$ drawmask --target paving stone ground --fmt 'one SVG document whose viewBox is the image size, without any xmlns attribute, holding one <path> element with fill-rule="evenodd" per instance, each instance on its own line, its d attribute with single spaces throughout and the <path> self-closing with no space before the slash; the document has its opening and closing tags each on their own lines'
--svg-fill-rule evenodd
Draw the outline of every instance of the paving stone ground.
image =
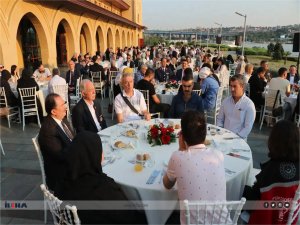
<svg viewBox="0 0 300 225">
<path fill-rule="evenodd" d="M 31 139 L 39 132 L 39 128 L 37 124 L 32 123 L 26 124 L 25 131 L 22 130 L 22 124 L 11 123 L 11 128 L 8 128 L 7 120 L 3 117 L 0 121 L 1 134 L 0 134 L 5 153 L 5 157 L 0 153 L 0 192 L 2 201 L 9 200 L 43 200 L 43 197 L 39 187 L 42 181 L 39 162 Z M 270 130 L 265 124 L 260 132 L 258 123 L 255 123 L 252 131 L 248 139 L 248 143 L 251 148 L 253 156 L 253 164 L 255 168 L 259 168 L 259 164 L 267 160 L 267 140 Z M 32 211 L 8 210 L 6 211 L 1 211 L 0 220 L 0 224 L 43 224 L 43 211 Z M 111 120 L 111 114 L 107 114 L 108 97 L 103 102 L 103 110 L 108 126 L 115 124 L 117 122 Z M 50 213 L 47 218 L 51 218 Z M 51 220 L 47 223 L 51 224 Z"/>
</svg>

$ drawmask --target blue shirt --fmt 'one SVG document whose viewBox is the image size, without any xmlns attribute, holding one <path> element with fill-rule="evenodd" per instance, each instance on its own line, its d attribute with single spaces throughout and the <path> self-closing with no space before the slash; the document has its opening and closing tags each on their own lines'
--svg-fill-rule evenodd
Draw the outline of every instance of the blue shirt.
<svg viewBox="0 0 300 225">
<path fill-rule="evenodd" d="M 169 114 L 170 119 L 171 118 L 181 118 L 182 115 L 185 111 L 190 110 L 194 110 L 198 111 L 203 112 L 203 107 L 202 98 L 197 94 L 193 92 L 191 93 L 191 97 L 188 102 L 185 102 L 183 98 L 183 92 L 181 91 L 173 98 Z"/>
<path fill-rule="evenodd" d="M 217 97 L 219 86 L 218 82 L 211 76 L 208 76 L 207 78 L 202 81 L 201 88 L 202 92 L 203 108 L 208 111 L 214 109 Z"/>
<path fill-rule="evenodd" d="M 137 84 L 140 80 L 144 79 L 144 76 L 139 70 L 136 74 L 135 72 L 134 79 L 134 83 Z"/>
<path fill-rule="evenodd" d="M 253 124 L 255 120 L 256 112 L 254 104 L 248 97 L 244 94 L 236 104 L 231 96 L 227 97 L 222 103 L 219 113 L 217 117 L 217 126 L 219 126 L 229 130 L 235 133 L 242 138 L 246 139 L 252 129 Z"/>
</svg>

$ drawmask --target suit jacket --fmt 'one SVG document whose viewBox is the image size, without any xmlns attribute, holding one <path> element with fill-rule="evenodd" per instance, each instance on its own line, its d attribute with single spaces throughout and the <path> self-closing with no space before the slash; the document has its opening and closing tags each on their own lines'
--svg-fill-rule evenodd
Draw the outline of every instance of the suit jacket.
<svg viewBox="0 0 300 225">
<path fill-rule="evenodd" d="M 168 79 L 172 78 L 173 77 L 173 73 L 172 70 L 167 67 L 166 67 L 164 72 L 161 66 L 160 69 L 159 67 L 156 71 L 155 69 L 155 79 L 158 80 L 160 81 L 158 82 L 166 82 L 167 80 Z M 167 79 L 167 74 L 169 74 L 169 78 L 168 77 Z"/>
<path fill-rule="evenodd" d="M 181 81 L 183 76 L 182 73 L 183 73 L 183 69 L 179 69 L 178 71 L 177 69 L 176 76 L 175 77 L 176 81 Z"/>
<path fill-rule="evenodd" d="M 74 93 L 75 95 L 76 89 L 77 79 L 79 78 L 81 74 L 79 70 L 74 70 L 74 74 L 71 78 L 71 81 L 70 78 L 70 71 L 69 69 L 66 73 L 66 82 L 69 86 L 70 87 L 74 87 L 74 90 L 70 93 Z"/>
<path fill-rule="evenodd" d="M 134 68 L 134 64 L 135 66 L 134 62 L 135 61 L 130 61 L 130 68 Z M 123 65 L 127 66 L 127 62 L 126 60 L 123 64 Z"/>
<path fill-rule="evenodd" d="M 96 133 L 98 132 L 98 130 L 91 113 L 87 105 L 83 99 L 81 99 L 73 109 L 72 112 L 72 123 L 77 133 L 86 130 L 86 131 L 90 131 Z M 100 102 L 94 101 L 94 105 L 96 116 L 100 124 L 101 128 L 101 129 L 105 129 L 107 126 L 103 116 L 102 117 L 101 107 L 99 103 Z"/>
<path fill-rule="evenodd" d="M 103 67 L 97 63 L 94 63 L 94 64 L 90 66 L 90 71 L 93 72 L 101 72 L 101 78 L 103 82 L 105 80 L 105 76 Z"/>
<path fill-rule="evenodd" d="M 50 115 L 45 118 L 39 133 L 38 140 L 43 157 L 46 176 L 46 183 L 50 190 L 55 191 L 58 184 L 63 178 L 66 171 L 65 169 L 66 163 L 65 159 L 68 148 L 71 143 L 71 141 L 62 129 Z M 71 132 L 72 130 L 70 126 L 66 119 L 62 121 L 64 121 L 68 127 Z"/>
<path fill-rule="evenodd" d="M 295 74 L 294 80 L 294 84 L 297 84 L 299 80 L 299 74 Z M 289 82 L 290 78 L 290 73 L 288 73 L 286 78 Z"/>
</svg>

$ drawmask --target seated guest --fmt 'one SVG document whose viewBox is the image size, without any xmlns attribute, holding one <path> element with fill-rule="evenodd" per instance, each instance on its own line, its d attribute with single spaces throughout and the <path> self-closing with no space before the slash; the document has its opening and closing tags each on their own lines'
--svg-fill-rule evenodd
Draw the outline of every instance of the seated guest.
<svg viewBox="0 0 300 225">
<path fill-rule="evenodd" d="M 220 111 L 217 117 L 217 126 L 219 126 L 229 130 L 235 133 L 242 138 L 246 139 L 252 129 L 253 124 L 255 119 L 256 113 L 255 107 L 252 101 L 245 95 L 244 90 L 244 80 L 243 75 L 235 75 L 230 78 L 230 85 L 231 95 L 224 100 L 221 105 Z"/>
<path fill-rule="evenodd" d="M 181 61 L 181 66 L 182 68 L 177 70 L 176 75 L 175 77 L 176 81 L 181 81 L 184 75 L 184 71 L 187 67 L 188 69 L 188 62 L 184 57 Z"/>
<path fill-rule="evenodd" d="M 38 67 L 39 68 L 35 70 L 33 74 L 33 78 L 37 79 L 36 80 L 36 81 L 40 81 L 49 80 L 51 79 L 51 73 L 49 69 L 44 67 L 45 66 L 41 63 L 39 63 Z"/>
<path fill-rule="evenodd" d="M 177 95 L 173 98 L 170 110 L 169 117 L 172 118 L 181 118 L 184 112 L 190 109 L 196 110 L 202 112 L 203 112 L 203 106 L 202 99 L 199 95 L 192 91 L 194 86 L 193 75 L 190 73 L 186 73 L 188 74 L 185 74 L 182 80 L 182 87 L 183 91 L 179 91 Z"/>
<path fill-rule="evenodd" d="M 210 69 L 212 73 L 211 72 L 211 77 L 212 75 L 217 82 L 218 82 L 219 86 L 221 86 L 221 84 L 219 78 L 214 72 L 210 63 L 203 63 L 201 68 L 202 68 L 206 67 Z M 200 76 L 198 79 L 198 82 L 200 82 Z"/>
<path fill-rule="evenodd" d="M 299 130 L 294 123 L 286 120 L 281 120 L 275 124 L 270 134 L 268 142 L 268 147 L 269 151 L 268 155 L 270 159 L 261 165 L 261 172 L 256 177 L 256 181 L 251 188 L 246 185 L 244 192 L 244 196 L 250 201 L 259 201 L 257 207 L 261 209 L 263 206 L 263 202 L 277 201 L 291 201 L 294 197 L 296 191 L 299 185 L 300 178 L 299 175 Z M 270 210 L 255 210 L 251 212 L 250 219 L 248 224 L 287 224 L 288 214 L 289 216 L 289 210 L 285 208 L 278 208 Z"/>
<path fill-rule="evenodd" d="M 290 104 L 291 103 L 285 102 L 285 98 L 290 96 L 290 82 L 286 79 L 287 75 L 287 69 L 283 67 L 278 70 L 278 77 L 274 78 L 272 78 L 269 84 L 269 89 L 276 90 L 280 90 L 281 99 L 280 99 L 283 106 L 284 116 L 284 118 L 288 120 L 291 119 L 292 113 L 292 108 Z"/>
<path fill-rule="evenodd" d="M 124 68 L 122 76 L 120 85 L 122 86 L 123 90 L 117 97 L 116 95 L 115 101 L 114 101 L 118 124 L 127 121 L 141 119 L 143 116 L 146 120 L 150 120 L 150 115 L 148 111 L 147 112 L 147 107 L 143 94 L 134 88 L 133 75 L 133 70 L 130 68 Z"/>
<path fill-rule="evenodd" d="M 3 87 L 4 87 L 4 89 L 7 101 L 7 104 L 12 107 L 18 105 L 18 100 L 17 98 L 12 91 L 10 85 L 8 81 L 11 79 L 11 75 L 9 71 L 5 69 L 3 71 L 2 69 L 0 80 L 0 86 Z"/>
<path fill-rule="evenodd" d="M 237 66 L 235 70 L 235 74 L 244 74 L 245 72 L 245 68 L 246 64 L 244 60 L 244 56 L 240 56 L 238 57 Z"/>
<path fill-rule="evenodd" d="M 265 76 L 267 80 L 268 83 L 272 78 L 272 74 L 270 72 L 268 62 L 269 61 L 263 60 L 260 62 L 260 67 L 261 67 L 263 68 L 265 72 Z"/>
<path fill-rule="evenodd" d="M 88 79 L 83 79 L 80 84 L 80 89 L 82 96 L 82 98 L 75 106 L 72 111 L 72 123 L 77 133 L 85 130 L 90 131 L 96 133 L 103 129 L 107 128 L 106 122 L 102 114 L 101 110 L 101 106 L 99 102 L 95 101 L 96 95 L 94 84 Z"/>
<path fill-rule="evenodd" d="M 145 73 L 147 69 L 147 65 L 144 64 L 140 66 L 140 70 L 137 71 L 137 73 L 135 73 L 134 78 L 134 82 L 136 86 L 139 81 L 144 79 Z"/>
<path fill-rule="evenodd" d="M 161 103 L 155 92 L 155 90 L 154 86 L 152 82 L 154 78 L 154 70 L 150 68 L 146 70 L 146 71 L 144 79 L 140 80 L 137 85 L 137 89 L 144 90 L 148 90 L 149 92 L 149 107 L 150 113 L 162 112 L 164 118 L 167 118 L 169 109 L 170 109 L 170 105 L 168 104 Z"/>
<path fill-rule="evenodd" d="M 205 67 L 200 70 L 199 76 L 201 80 L 201 95 L 203 102 L 203 106 L 204 110 L 209 111 L 213 110 L 215 107 L 217 96 L 219 88 L 219 85 L 217 81 L 212 75 L 212 73 L 210 69 L 206 67 Z"/>
<path fill-rule="evenodd" d="M 19 72 L 18 71 L 18 67 L 16 65 L 12 65 L 11 68 L 11 77 L 12 75 L 11 79 L 13 83 L 16 83 L 19 78 L 20 80 Z"/>
<path fill-rule="evenodd" d="M 45 104 L 46 111 L 48 115 L 44 120 L 41 128 L 39 133 L 38 140 L 43 157 L 46 176 L 46 183 L 50 190 L 56 192 L 58 183 L 63 178 L 66 171 L 66 154 L 74 136 L 71 128 L 65 116 L 66 116 L 67 107 L 64 100 L 58 94 L 52 93 L 46 97 Z"/>
<path fill-rule="evenodd" d="M 93 59 L 94 60 L 94 64 L 92 65 L 90 65 L 90 72 L 100 72 L 102 82 L 104 82 L 106 79 L 103 66 L 99 64 L 101 63 L 101 57 L 99 56 L 94 56 Z M 86 77 L 85 79 L 87 79 Z"/>
<path fill-rule="evenodd" d="M 49 93 L 53 93 L 54 92 L 53 87 L 53 86 L 60 85 L 66 85 L 66 80 L 64 78 L 60 77 L 60 72 L 58 68 L 54 68 L 52 71 L 53 76 L 52 77 L 48 84 L 48 89 Z"/>
<path fill-rule="evenodd" d="M 66 82 L 69 86 L 68 91 L 69 95 L 72 94 L 76 95 L 76 91 L 77 79 L 80 78 L 81 75 L 79 70 L 75 69 L 75 65 L 74 61 L 70 60 L 68 64 L 69 69 L 66 73 Z"/>
<path fill-rule="evenodd" d="M 264 105 L 264 98 L 262 94 L 263 94 L 265 86 L 267 85 L 267 81 L 265 77 L 265 70 L 261 67 L 256 70 L 257 74 L 251 76 L 248 82 L 250 85 L 250 98 L 253 102 L 256 108 L 259 109 L 260 109 L 261 106 Z"/>
<path fill-rule="evenodd" d="M 184 71 L 184 76 L 194 76 L 193 72 L 191 68 L 186 68 Z M 201 88 L 201 86 L 199 82 L 194 82 L 193 85 L 193 89 L 191 90 L 200 90 Z M 179 90 L 179 92 L 182 91 L 182 85 L 180 85 L 178 92 Z"/>
<path fill-rule="evenodd" d="M 288 73 L 286 78 L 290 83 L 291 84 L 298 84 L 299 78 L 299 73 L 298 75 L 296 67 L 295 65 L 291 65 L 289 69 L 289 73 Z"/>
<path fill-rule="evenodd" d="M 254 68 L 252 64 L 248 63 L 247 65 L 246 63 L 244 76 L 245 82 L 245 83 L 249 83 L 248 82 L 253 72 L 253 68 Z"/>
<path fill-rule="evenodd" d="M 172 58 L 168 67 L 169 67 L 169 70 L 170 68 L 173 73 L 174 74 L 176 70 L 177 66 L 177 58 L 176 57 L 172 57 Z"/>
<path fill-rule="evenodd" d="M 174 151 L 169 161 L 167 171 L 163 178 L 163 183 L 166 189 L 171 189 L 177 181 L 178 196 L 180 202 L 186 199 L 190 201 L 226 201 L 226 183 L 224 167 L 224 157 L 221 152 L 208 148 L 204 144 L 207 130 L 206 125 L 206 120 L 204 114 L 196 111 L 188 111 L 183 114 L 181 120 L 181 128 L 182 130 L 179 134 L 179 151 Z M 200 224 L 204 224 L 204 214 L 200 213 L 200 221 L 197 221 L 196 214 L 192 209 L 191 214 L 191 224 L 195 224 L 197 222 Z M 182 206 L 181 204 L 181 214 L 180 216 L 181 224 L 185 224 L 186 220 Z M 211 224 L 221 224 L 226 221 L 222 221 L 217 222 L 218 218 L 214 218 Z M 211 218 L 211 215 L 207 214 L 206 217 Z"/>
<path fill-rule="evenodd" d="M 155 79 L 159 81 L 160 82 L 165 82 L 169 80 L 173 77 L 173 73 L 171 69 L 167 67 L 167 60 L 166 58 L 162 58 L 161 61 L 161 67 L 155 70 Z"/>
<path fill-rule="evenodd" d="M 103 210 L 103 204 L 109 201 L 110 204 L 116 204 L 115 207 L 124 207 L 130 203 L 118 184 L 113 179 L 109 177 L 103 172 L 101 164 L 103 153 L 102 145 L 100 137 L 94 133 L 86 131 L 80 133 L 75 137 L 70 146 L 70 150 L 66 155 L 66 171 L 65 178 L 60 183 L 60 191 L 57 195 L 61 200 L 74 201 L 94 201 L 93 205 L 94 206 L 87 210 L 81 210 L 79 206 L 78 215 L 82 224 L 145 224 L 146 220 L 145 215 L 134 210 Z M 96 209 L 98 205 L 99 210 Z"/>
<path fill-rule="evenodd" d="M 127 54 L 127 61 L 124 62 L 123 65 L 131 68 L 134 68 L 134 61 L 132 61 L 131 56 L 130 54 Z"/>
</svg>

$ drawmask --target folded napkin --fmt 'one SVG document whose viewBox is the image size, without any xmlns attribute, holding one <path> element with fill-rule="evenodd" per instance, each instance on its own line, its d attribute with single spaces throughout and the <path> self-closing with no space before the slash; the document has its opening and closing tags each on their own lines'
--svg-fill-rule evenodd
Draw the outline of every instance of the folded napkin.
<svg viewBox="0 0 300 225">
<path fill-rule="evenodd" d="M 151 175 L 148 179 L 146 183 L 147 184 L 153 184 L 156 178 L 161 172 L 160 170 L 154 170 Z"/>
</svg>

